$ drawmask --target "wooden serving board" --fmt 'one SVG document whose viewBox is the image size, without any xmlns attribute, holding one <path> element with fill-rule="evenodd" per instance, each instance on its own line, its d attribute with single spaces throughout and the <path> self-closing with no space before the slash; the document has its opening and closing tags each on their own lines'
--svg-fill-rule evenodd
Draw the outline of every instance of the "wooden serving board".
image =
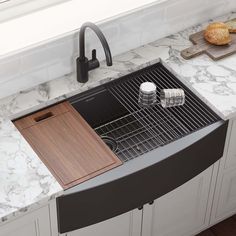
<svg viewBox="0 0 236 236">
<path fill-rule="evenodd" d="M 194 45 L 182 51 L 181 52 L 181 56 L 185 59 L 189 59 L 193 58 L 202 54 L 206 54 L 211 58 L 214 60 L 218 60 L 226 57 L 235 53 L 236 51 L 236 34 L 231 34 L 232 39 L 231 43 L 227 45 L 219 46 L 213 45 L 207 42 L 204 38 L 204 31 L 200 31 L 200 32 L 190 35 L 189 39 Z"/>
<path fill-rule="evenodd" d="M 35 151 L 52 173 L 64 189 L 74 186 L 84 181 L 96 176 L 117 166 L 123 164 L 118 158 L 100 138 L 75 109 L 67 102 L 64 102 L 59 104 L 35 113 L 15 121 L 14 123 L 19 130 Z"/>
</svg>

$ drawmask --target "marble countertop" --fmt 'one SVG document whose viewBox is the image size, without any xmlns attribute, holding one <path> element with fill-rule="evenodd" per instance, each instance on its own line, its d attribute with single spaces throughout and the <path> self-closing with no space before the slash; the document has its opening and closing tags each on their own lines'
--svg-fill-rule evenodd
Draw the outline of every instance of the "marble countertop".
<svg viewBox="0 0 236 236">
<path fill-rule="evenodd" d="M 10 119 L 12 119 L 47 106 L 83 91 L 84 91 L 120 77 L 131 72 L 155 63 L 160 60 L 184 83 L 217 113 L 223 119 L 227 120 L 236 116 L 236 54 L 216 62 L 212 61 L 208 56 L 203 55 L 191 60 L 184 60 L 180 55 L 180 51 L 191 45 L 191 43 L 188 39 L 189 35 L 198 31 L 205 27 L 209 22 L 206 22 L 178 33 L 143 46 L 118 56 L 114 57 L 114 62 L 112 67 L 107 67 L 104 63 L 97 69 L 90 72 L 89 77 L 89 81 L 85 84 L 79 84 L 73 74 L 42 84 L 26 91 L 22 91 L 9 97 L 0 100 L 0 206 L 0 222 L 4 222 L 11 218 L 45 203 L 63 192 L 61 187 L 55 179 L 14 126 Z M 232 13 L 216 20 L 226 20 L 236 17 L 236 13 Z"/>
</svg>

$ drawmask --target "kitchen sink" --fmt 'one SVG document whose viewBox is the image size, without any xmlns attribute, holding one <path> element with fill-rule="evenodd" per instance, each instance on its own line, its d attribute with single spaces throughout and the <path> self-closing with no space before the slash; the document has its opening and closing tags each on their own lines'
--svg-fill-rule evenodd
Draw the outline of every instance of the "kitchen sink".
<svg viewBox="0 0 236 236">
<path fill-rule="evenodd" d="M 221 119 L 213 112 L 185 86 L 169 71 L 160 63 L 153 65 L 91 90 L 75 96 L 69 100 L 72 105 L 120 159 L 124 162 L 131 160 L 161 146 L 165 145 L 215 122 Z M 138 102 L 139 90 L 140 84 L 147 81 L 156 83 L 158 94 L 162 89 L 169 88 L 181 88 L 185 91 L 186 101 L 183 106 L 168 108 L 163 108 L 158 102 L 156 105 L 146 108 L 140 106 Z"/>
<path fill-rule="evenodd" d="M 206 105 L 160 63 L 158 63 L 132 73 L 70 98 L 69 101 L 88 123 L 121 160 L 123 164 L 83 183 L 67 190 L 64 195 L 57 198 L 58 224 L 60 234 L 98 223 L 140 207 L 158 198 L 180 186 L 206 169 L 222 157 L 228 123 L 222 120 Z M 156 83 L 158 96 L 160 91 L 165 88 L 182 88 L 185 92 L 185 105 L 165 109 L 159 104 L 149 107 L 141 107 L 138 102 L 140 84 L 147 81 Z"/>
</svg>

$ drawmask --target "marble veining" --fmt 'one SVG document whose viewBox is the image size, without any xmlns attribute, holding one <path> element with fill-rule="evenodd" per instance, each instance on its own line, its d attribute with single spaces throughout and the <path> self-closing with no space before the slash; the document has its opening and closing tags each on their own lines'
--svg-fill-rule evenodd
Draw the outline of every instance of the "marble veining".
<svg viewBox="0 0 236 236">
<path fill-rule="evenodd" d="M 191 45 L 191 43 L 188 39 L 190 34 L 197 32 L 207 25 L 210 22 L 206 22 L 183 31 L 140 47 L 118 56 L 114 57 L 114 63 L 112 67 L 108 67 L 102 62 L 101 67 L 89 73 L 89 81 L 85 84 L 78 83 L 73 73 L 30 89 L 5 98 L 0 100 L 0 211 L 0 216 L 1 222 L 4 222 L 12 217 L 44 204 L 51 199 L 62 193 L 62 189 L 55 179 L 14 126 L 10 119 L 15 118 L 62 100 L 78 93 L 115 79 L 136 70 L 155 63 L 161 60 L 173 73 L 206 103 L 223 119 L 233 118 L 236 114 L 236 54 L 216 62 L 212 61 L 208 56 L 203 55 L 191 60 L 184 60 L 180 55 L 180 51 Z M 236 18 L 236 13 L 232 13 L 216 20 L 224 20 Z"/>
</svg>

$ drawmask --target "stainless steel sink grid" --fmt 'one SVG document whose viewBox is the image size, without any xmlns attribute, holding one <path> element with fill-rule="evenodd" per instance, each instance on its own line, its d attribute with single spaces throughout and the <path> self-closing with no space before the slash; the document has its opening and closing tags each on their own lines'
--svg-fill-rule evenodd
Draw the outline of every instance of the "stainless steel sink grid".
<svg viewBox="0 0 236 236">
<path fill-rule="evenodd" d="M 155 114 L 156 110 L 153 106 L 153 114 L 149 115 L 148 112 L 140 110 L 136 112 L 124 116 L 113 121 L 107 123 L 94 129 L 100 136 L 108 136 L 113 138 L 117 142 L 118 146 L 116 153 L 123 162 L 127 161 L 143 154 L 149 151 L 165 144 L 169 142 L 167 138 L 171 139 L 174 135 L 174 139 L 175 138 L 181 137 L 181 133 L 179 133 L 178 128 L 184 132 L 185 134 L 189 133 L 187 128 L 176 120 L 174 128 L 170 120 L 174 120 L 175 118 L 169 115 L 165 117 L 161 117 L 161 114 L 157 115 L 160 116 L 156 118 L 152 115 Z"/>
<path fill-rule="evenodd" d="M 85 119 L 101 137 L 109 137 L 117 142 L 117 147 L 115 153 L 122 161 L 126 162 L 152 150 L 169 143 L 220 120 L 220 118 L 170 72 L 160 63 L 156 64 L 135 72 L 116 80 L 103 85 L 98 88 L 94 91 L 88 91 L 71 99 L 71 103 L 81 114 Z M 140 84 L 147 81 L 155 83 L 158 92 L 157 97 L 162 89 L 171 88 L 181 88 L 185 91 L 186 101 L 183 106 L 164 108 L 159 104 L 147 108 L 141 107 L 138 102 Z"/>
<path fill-rule="evenodd" d="M 121 80 L 113 82 L 107 85 L 108 91 L 128 110 L 129 114 L 95 128 L 95 131 L 100 135 L 106 135 L 115 139 L 119 145 L 116 153 L 122 161 L 127 161 L 182 137 L 190 133 L 206 126 L 220 119 L 216 114 L 215 114 L 204 104 L 161 64 L 159 62 L 158 64 L 126 76 Z M 141 108 L 138 103 L 139 85 L 146 81 L 155 82 L 158 92 L 165 88 L 180 88 L 184 89 L 186 96 L 186 103 L 181 107 L 164 108 L 159 104 L 156 105 L 149 108 Z"/>
</svg>

